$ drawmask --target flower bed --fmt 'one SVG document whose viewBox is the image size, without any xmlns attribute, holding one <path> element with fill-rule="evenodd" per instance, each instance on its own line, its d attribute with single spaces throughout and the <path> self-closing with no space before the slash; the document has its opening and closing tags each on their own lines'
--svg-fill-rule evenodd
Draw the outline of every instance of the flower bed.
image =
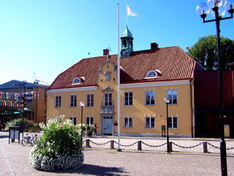
<svg viewBox="0 0 234 176">
<path fill-rule="evenodd" d="M 31 149 L 30 153 L 29 162 L 32 167 L 36 169 L 48 171 L 63 169 L 76 169 L 82 166 L 84 159 L 81 142 L 82 137 L 78 126 L 74 126 L 70 120 L 63 121 L 64 116 L 61 116 L 49 121 L 48 125 L 44 129 L 43 135 L 37 142 L 35 146 Z"/>
</svg>

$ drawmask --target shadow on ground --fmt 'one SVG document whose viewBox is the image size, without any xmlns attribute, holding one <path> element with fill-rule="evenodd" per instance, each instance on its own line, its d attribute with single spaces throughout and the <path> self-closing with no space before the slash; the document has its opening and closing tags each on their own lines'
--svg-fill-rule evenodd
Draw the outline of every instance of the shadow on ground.
<svg viewBox="0 0 234 176">
<path fill-rule="evenodd" d="M 125 174 L 128 175 L 124 170 L 124 168 L 110 167 L 98 166 L 98 165 L 82 164 L 84 165 L 80 168 L 75 170 L 59 170 L 54 172 L 57 173 L 69 173 L 80 174 L 89 175 L 108 176 L 113 176 L 113 175 L 117 176 Z"/>
<path fill-rule="evenodd" d="M 4 133 L 4 135 L 0 135 L 0 138 L 8 138 L 9 136 L 9 134 L 5 135 Z"/>
</svg>

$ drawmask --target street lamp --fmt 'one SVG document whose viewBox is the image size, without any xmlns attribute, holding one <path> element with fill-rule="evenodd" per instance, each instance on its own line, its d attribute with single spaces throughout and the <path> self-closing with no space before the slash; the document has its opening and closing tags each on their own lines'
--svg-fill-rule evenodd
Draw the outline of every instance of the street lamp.
<svg viewBox="0 0 234 176">
<path fill-rule="evenodd" d="M 220 131 L 221 135 L 220 149 L 221 161 L 221 171 L 223 176 L 227 176 L 227 171 L 226 150 L 226 143 L 224 139 L 224 126 L 223 107 L 222 86 L 222 71 L 221 73 L 222 67 L 221 51 L 220 46 L 220 21 L 233 18 L 234 8 L 234 0 L 225 0 L 224 4 L 223 5 L 223 0 L 208 0 L 207 3 L 201 3 L 197 6 L 196 10 L 198 15 L 202 18 L 204 23 L 212 22 L 214 21 L 216 22 L 217 40 L 217 44 L 218 64 L 218 68 L 219 88 L 220 103 L 219 106 L 219 114 L 221 127 Z M 215 19 L 207 20 L 205 20 L 206 16 L 208 15 L 211 10 L 212 10 L 214 14 L 213 15 Z M 224 16 L 226 11 L 228 11 L 230 15 L 229 17 L 222 17 Z"/>
<path fill-rule="evenodd" d="M 82 125 L 83 121 L 83 108 L 85 105 L 85 104 L 82 100 L 79 104 L 81 108 L 81 146 L 82 148 L 82 143 L 83 141 L 82 142 L 83 129 Z"/>
<path fill-rule="evenodd" d="M 166 119 L 167 127 L 167 153 L 170 153 L 169 142 L 169 130 L 168 125 L 169 127 L 168 122 L 168 105 L 170 101 L 168 98 L 164 98 L 164 102 L 166 103 L 166 117 L 167 121 Z"/>
<path fill-rule="evenodd" d="M 81 126 L 83 122 L 83 108 L 85 105 L 85 104 L 82 100 L 79 104 L 81 108 Z"/>
</svg>

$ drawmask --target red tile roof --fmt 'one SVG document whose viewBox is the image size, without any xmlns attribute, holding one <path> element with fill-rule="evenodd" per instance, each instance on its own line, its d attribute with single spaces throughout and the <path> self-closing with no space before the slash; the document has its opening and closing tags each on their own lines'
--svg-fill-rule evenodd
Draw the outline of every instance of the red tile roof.
<svg viewBox="0 0 234 176">
<path fill-rule="evenodd" d="M 190 79 L 193 75 L 194 68 L 198 66 L 195 61 L 189 56 L 180 48 L 178 46 L 161 48 L 155 50 L 147 50 L 132 52 L 130 57 L 121 58 L 120 62 L 121 68 L 121 84 L 129 83 L 150 82 L 166 81 L 175 80 L 181 80 Z M 98 74 L 99 74 L 98 70 L 107 60 L 107 56 L 96 57 L 83 59 L 78 62 L 60 74 L 54 81 L 48 89 L 58 89 L 67 88 L 82 87 L 93 86 L 97 84 Z M 157 69 L 161 71 L 161 75 L 157 78 L 153 79 L 144 79 L 146 72 Z M 76 85 L 72 85 L 72 82 L 75 77 L 85 77 L 84 83 Z M 110 55 L 110 61 L 117 65 L 117 55 Z"/>
</svg>

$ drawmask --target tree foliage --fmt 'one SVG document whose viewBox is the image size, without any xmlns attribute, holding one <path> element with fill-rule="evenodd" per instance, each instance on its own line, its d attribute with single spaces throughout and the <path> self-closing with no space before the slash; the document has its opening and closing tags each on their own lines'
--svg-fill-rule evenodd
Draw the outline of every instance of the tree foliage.
<svg viewBox="0 0 234 176">
<path fill-rule="evenodd" d="M 217 51 L 217 40 L 216 35 L 211 35 L 200 38 L 197 43 L 196 43 L 189 49 L 188 53 L 192 58 L 200 63 L 205 69 L 210 70 L 217 70 L 218 66 Z M 222 37 L 220 38 L 221 48 L 222 68 L 223 69 L 228 69 L 229 64 L 233 63 L 234 61 L 234 40 L 229 39 L 229 38 Z"/>
</svg>

